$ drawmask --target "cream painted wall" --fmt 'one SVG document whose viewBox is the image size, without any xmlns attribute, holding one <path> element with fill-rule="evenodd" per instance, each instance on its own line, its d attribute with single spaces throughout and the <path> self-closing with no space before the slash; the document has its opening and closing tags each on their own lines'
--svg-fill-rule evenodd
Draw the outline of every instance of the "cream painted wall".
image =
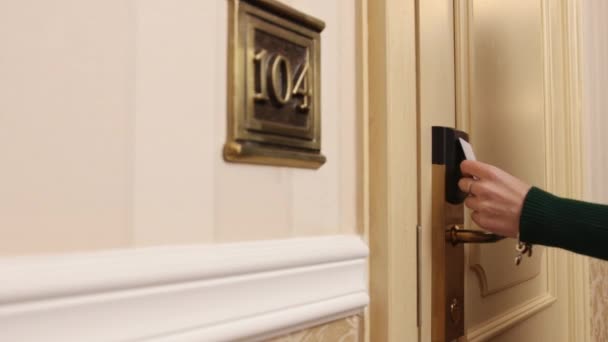
<svg viewBox="0 0 608 342">
<path fill-rule="evenodd" d="M 137 87 L 134 237 L 137 244 L 156 244 L 169 241 L 179 243 L 195 240 L 216 241 L 275 238 L 356 231 L 356 157 L 355 22 L 354 1 L 328 2 L 322 0 L 289 2 L 292 6 L 325 20 L 327 27 L 322 35 L 322 75 L 323 151 L 329 161 L 318 171 L 259 166 L 228 164 L 221 159 L 220 152 L 225 139 L 227 1 L 195 1 L 146 0 L 138 2 Z"/>
<path fill-rule="evenodd" d="M 608 3 L 604 1 L 581 1 L 582 7 L 582 55 L 583 77 L 583 103 L 585 150 L 585 196 L 587 200 L 604 203 L 608 203 L 608 178 L 606 174 L 608 167 L 608 138 L 605 133 L 608 128 L 608 98 L 605 93 L 608 88 L 608 68 L 605 63 L 608 58 L 608 27 L 606 23 L 608 19 Z M 608 324 L 606 323 L 608 316 L 608 266 L 605 261 L 590 259 L 590 281 L 591 315 L 591 332 L 593 341 L 608 341 Z"/>
<path fill-rule="evenodd" d="M 356 87 L 355 82 L 355 1 L 292 0 L 286 2 L 327 22 L 322 37 L 322 72 L 323 152 L 329 161 L 318 171 L 224 163 L 220 152 L 225 139 L 226 85 L 227 0 L 203 1 L 190 0 L 70 1 L 12 1 L 0 2 L 0 157 L 3 167 L 0 180 L 0 254 L 7 255 L 151 245 L 230 241 L 357 232 L 358 172 Z"/>
<path fill-rule="evenodd" d="M 132 184 L 132 115 L 134 111 L 135 59 L 134 10 L 131 3 L 119 0 L 85 1 L 58 0 L 54 1 L 8 0 L 0 3 L 0 255 L 127 246 L 130 242 L 130 196 Z"/>
</svg>

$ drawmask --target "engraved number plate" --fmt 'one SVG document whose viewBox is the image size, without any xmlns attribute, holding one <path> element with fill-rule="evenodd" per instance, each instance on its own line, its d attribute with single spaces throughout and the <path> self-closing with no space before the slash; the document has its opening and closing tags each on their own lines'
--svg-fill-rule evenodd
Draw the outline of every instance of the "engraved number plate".
<svg viewBox="0 0 608 342">
<path fill-rule="evenodd" d="M 309 168 L 318 168 L 327 160 L 321 153 L 320 68 L 320 33 L 325 26 L 323 22 L 295 10 L 274 0 L 230 0 L 229 27 L 230 42 L 229 53 L 228 125 L 227 140 L 224 149 L 224 157 L 227 161 Z"/>
</svg>

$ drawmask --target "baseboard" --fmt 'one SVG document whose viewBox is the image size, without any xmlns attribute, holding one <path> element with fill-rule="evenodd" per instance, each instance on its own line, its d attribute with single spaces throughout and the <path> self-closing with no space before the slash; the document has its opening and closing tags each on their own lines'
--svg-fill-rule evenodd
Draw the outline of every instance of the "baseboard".
<svg viewBox="0 0 608 342">
<path fill-rule="evenodd" d="M 0 341 L 206 341 L 261 340 L 360 313 L 368 303 L 366 264 L 368 249 L 358 236 L 332 236 L 229 244 L 137 249 L 41 257 L 20 257 L 0 261 Z"/>
</svg>

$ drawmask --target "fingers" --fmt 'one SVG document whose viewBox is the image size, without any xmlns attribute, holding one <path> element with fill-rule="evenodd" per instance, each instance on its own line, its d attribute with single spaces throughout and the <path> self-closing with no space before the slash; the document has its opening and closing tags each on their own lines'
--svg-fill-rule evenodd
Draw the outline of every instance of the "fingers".
<svg viewBox="0 0 608 342">
<path fill-rule="evenodd" d="M 465 205 L 472 210 L 471 218 L 477 225 L 486 230 L 505 236 L 516 236 L 519 226 L 519 221 L 523 200 L 530 186 L 496 167 L 481 162 L 468 160 L 462 162 L 460 166 L 462 173 L 471 176 L 459 179 L 458 186 L 462 191 L 470 195 L 465 200 Z"/>
<path fill-rule="evenodd" d="M 475 197 L 468 197 L 465 201 L 466 207 L 475 212 L 484 216 L 496 218 L 505 217 L 505 212 L 504 208 L 497 207 L 495 202 L 479 197 L 473 196 Z"/>
<path fill-rule="evenodd" d="M 497 233 L 504 235 L 502 227 L 505 220 L 499 218 L 488 215 L 477 211 L 472 211 L 471 216 L 472 220 L 480 227 L 485 230 Z"/>
<path fill-rule="evenodd" d="M 485 215 L 477 211 L 472 211 L 471 216 L 472 220 L 480 227 L 485 230 L 495 232 L 497 227 L 496 227 L 500 222 L 500 221 L 493 218 L 491 216 Z"/>
<path fill-rule="evenodd" d="M 519 230 L 519 226 L 517 222 L 510 222 L 504 218 L 495 217 L 491 216 L 478 212 L 472 212 L 471 215 L 472 220 L 480 227 L 485 230 L 507 237 L 515 238 Z"/>
<path fill-rule="evenodd" d="M 470 196 L 465 199 L 465 206 L 473 211 L 481 211 L 483 207 L 482 200 L 478 197 L 472 196 Z"/>
<path fill-rule="evenodd" d="M 479 179 L 494 179 L 496 174 L 496 170 L 494 166 L 477 161 L 469 160 L 465 160 L 460 164 L 461 172 L 466 175 L 470 175 Z"/>
<path fill-rule="evenodd" d="M 479 197 L 488 197 L 489 193 L 492 188 L 491 184 L 486 181 L 478 180 L 472 178 L 466 177 L 459 180 L 458 185 L 461 191 L 469 195 Z"/>
<path fill-rule="evenodd" d="M 471 178 L 465 177 L 467 178 L 461 178 L 458 183 L 458 185 L 461 191 L 467 193 L 471 190 L 473 183 L 475 180 Z"/>
</svg>

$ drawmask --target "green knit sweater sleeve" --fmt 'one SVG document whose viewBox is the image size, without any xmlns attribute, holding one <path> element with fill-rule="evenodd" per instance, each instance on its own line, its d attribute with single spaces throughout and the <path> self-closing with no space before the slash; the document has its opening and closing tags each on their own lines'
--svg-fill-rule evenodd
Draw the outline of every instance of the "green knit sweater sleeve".
<svg viewBox="0 0 608 342">
<path fill-rule="evenodd" d="M 520 240 L 526 242 L 563 248 L 577 253 L 608 260 L 608 206 L 557 197 L 533 186 L 525 198 L 520 221 Z"/>
</svg>

